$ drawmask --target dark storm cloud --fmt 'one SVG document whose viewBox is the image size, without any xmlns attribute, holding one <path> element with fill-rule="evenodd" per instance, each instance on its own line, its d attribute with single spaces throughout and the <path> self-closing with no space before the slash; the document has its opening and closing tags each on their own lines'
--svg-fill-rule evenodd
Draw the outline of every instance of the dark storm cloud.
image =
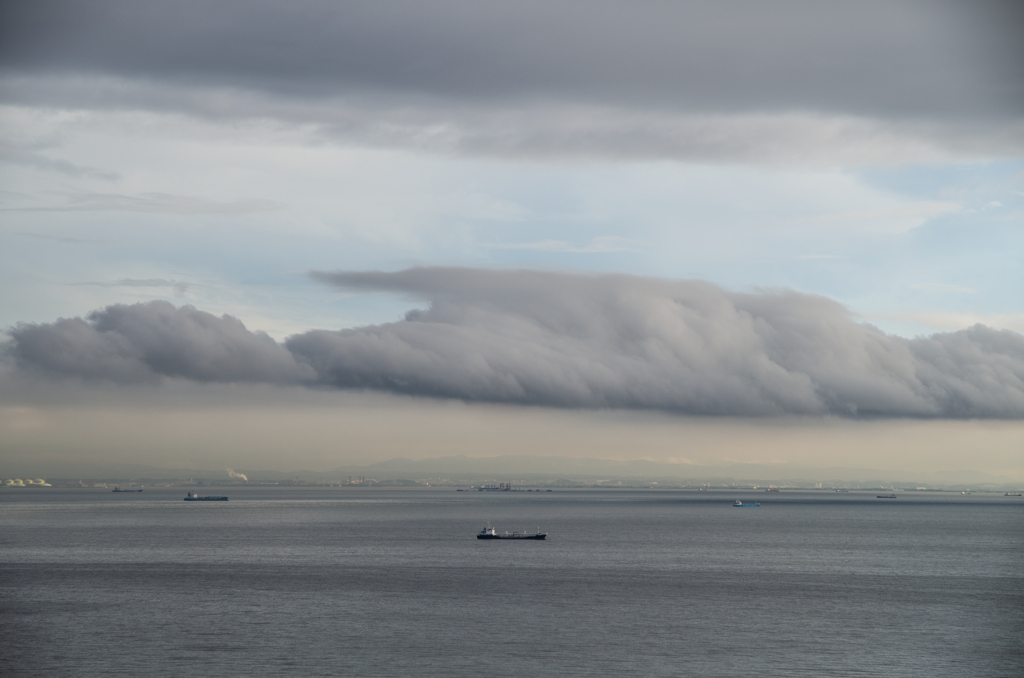
<svg viewBox="0 0 1024 678">
<path fill-rule="evenodd" d="M 26 367 L 79 376 L 137 379 L 159 374 L 204 380 L 302 382 L 327 386 L 476 401 L 574 408 L 652 409 L 689 414 L 770 416 L 790 414 L 895 417 L 1024 418 L 1024 335 L 982 327 L 907 341 L 854 321 L 843 307 L 825 298 L 787 291 L 752 294 L 729 293 L 706 283 L 611 275 L 592 276 L 542 272 L 432 268 L 388 273 L 319 273 L 317 279 L 349 290 L 396 293 L 425 302 L 426 309 L 410 311 L 403 321 L 340 331 L 316 330 L 290 337 L 283 346 L 249 333 L 238 321 L 158 304 L 111 307 L 84 320 L 62 320 L 50 325 L 23 325 L 13 331 L 9 351 Z"/>
<path fill-rule="evenodd" d="M 629 147 L 635 139 L 647 155 L 668 144 L 670 154 L 729 152 L 729 131 L 679 116 L 795 112 L 896 121 L 940 121 L 970 138 L 1001 122 L 992 133 L 1019 137 L 1019 126 L 1024 99 L 1024 4 L 1003 2 L 633 2 L 416 0 L 380 3 L 311 1 L 143 2 L 136 0 L 28 0 L 3 3 L 0 18 L 0 61 L 7 76 L 5 99 L 99 108 L 115 103 L 225 115 L 301 117 L 371 141 L 382 136 L 414 144 L 424 136 L 456 134 L 450 148 L 505 152 L 523 147 L 572 151 L 581 146 Z M 950 127 L 925 132 L 942 139 Z"/>
</svg>

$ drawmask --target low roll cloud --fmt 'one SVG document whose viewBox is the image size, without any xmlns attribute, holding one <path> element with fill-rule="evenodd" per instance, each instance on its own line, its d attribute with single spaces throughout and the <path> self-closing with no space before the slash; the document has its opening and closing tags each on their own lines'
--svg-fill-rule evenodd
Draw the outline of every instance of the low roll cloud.
<svg viewBox="0 0 1024 678">
<path fill-rule="evenodd" d="M 585 275 L 545 272 L 422 268 L 391 273 L 369 272 L 313 273 L 319 281 L 349 290 L 400 294 L 426 303 L 397 322 L 343 330 L 312 330 L 278 343 L 263 333 L 249 331 L 239 320 L 161 301 L 108 307 L 85 317 L 40 324 L 20 324 L 11 330 L 6 352 L 24 372 L 120 382 L 152 381 L 167 377 L 204 382 L 257 382 L 385 391 L 407 395 L 553 407 L 648 409 L 699 415 L 828 415 L 881 417 L 1024 418 L 1024 335 L 983 326 L 907 340 L 855 321 L 843 306 L 826 298 L 786 290 L 742 295 L 697 281 L 676 281 L 621 275 Z"/>
</svg>

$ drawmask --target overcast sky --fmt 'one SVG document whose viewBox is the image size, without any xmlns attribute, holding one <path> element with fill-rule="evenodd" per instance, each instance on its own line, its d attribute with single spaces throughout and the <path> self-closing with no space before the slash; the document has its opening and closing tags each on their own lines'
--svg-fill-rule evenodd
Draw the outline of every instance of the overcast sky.
<svg viewBox="0 0 1024 678">
<path fill-rule="evenodd" d="M 372 410 L 381 421 L 458 421 L 478 432 L 477 455 L 506 444 L 504 417 L 549 433 L 558 421 L 567 440 L 589 429 L 585 413 L 615 412 L 623 447 L 600 452 L 614 458 L 761 459 L 758 444 L 734 434 L 736 426 L 757 426 L 764 449 L 791 449 L 793 464 L 987 470 L 1024 479 L 1021 451 L 1009 434 L 929 458 L 937 437 L 969 441 L 980 425 L 1024 433 L 1024 4 L 1003 2 L 329 2 L 176 2 L 38 0 L 0 4 L 0 326 L 7 329 L 0 386 L 0 455 L 30 461 L 35 454 L 104 456 L 84 413 L 100 392 L 107 412 L 151 402 L 148 417 L 175 422 L 182 392 L 222 413 L 227 429 L 324 410 L 350 423 L 358 445 L 324 451 L 325 423 L 251 453 L 263 467 L 337 466 L 348 458 L 420 457 L 458 446 L 439 423 L 413 447 L 367 434 L 353 413 Z M 894 426 L 906 455 L 856 456 L 835 441 L 877 425 Z M 702 430 L 701 449 L 675 450 L 652 430 Z M 135 445 L 109 453 L 164 467 L 176 462 Z M 226 434 L 197 424 L 195 444 L 214 450 Z M 67 443 L 69 430 L 80 430 L 83 453 Z M 263 394 L 258 405 L 241 395 L 248 388 Z M 559 452 L 586 457 L 586 445 Z"/>
</svg>

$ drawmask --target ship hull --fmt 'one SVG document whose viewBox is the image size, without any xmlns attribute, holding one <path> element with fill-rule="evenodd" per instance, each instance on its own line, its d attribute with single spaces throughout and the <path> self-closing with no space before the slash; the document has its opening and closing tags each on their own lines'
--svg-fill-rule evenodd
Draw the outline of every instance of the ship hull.
<svg viewBox="0 0 1024 678">
<path fill-rule="evenodd" d="M 184 498 L 184 501 L 228 501 L 228 497 L 214 497 L 188 497 Z"/>
<path fill-rule="evenodd" d="M 526 535 L 477 535 L 477 539 L 492 540 L 496 539 L 521 540 L 544 540 L 546 537 L 546 533 L 542 534 Z"/>
</svg>

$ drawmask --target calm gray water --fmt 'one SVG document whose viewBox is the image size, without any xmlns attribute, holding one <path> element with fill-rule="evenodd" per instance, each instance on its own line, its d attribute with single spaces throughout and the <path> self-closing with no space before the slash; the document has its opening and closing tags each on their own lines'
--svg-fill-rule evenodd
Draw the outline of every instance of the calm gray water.
<svg viewBox="0 0 1024 678">
<path fill-rule="evenodd" d="M 0 671 L 7 676 L 483 676 L 935 676 L 1024 676 L 1024 502 L 1019 498 L 925 494 L 878 501 L 873 494 L 717 493 L 600 490 L 545 493 L 487 493 L 421 490 L 231 488 L 228 503 L 185 503 L 178 489 L 119 495 L 95 490 L 5 490 L 0 493 Z M 550 534 L 546 542 L 487 542 L 473 537 L 488 522 L 501 530 L 542 528 Z M 760 508 L 732 509 L 735 498 L 761 500 Z"/>
</svg>

